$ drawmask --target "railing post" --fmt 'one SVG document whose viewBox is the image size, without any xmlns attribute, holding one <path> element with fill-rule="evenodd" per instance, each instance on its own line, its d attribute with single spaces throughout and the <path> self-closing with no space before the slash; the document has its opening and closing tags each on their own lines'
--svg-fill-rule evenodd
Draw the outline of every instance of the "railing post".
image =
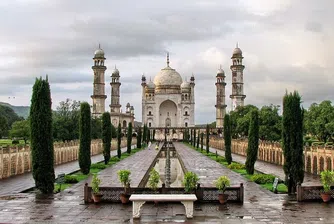
<svg viewBox="0 0 334 224">
<path fill-rule="evenodd" d="M 200 187 L 200 183 L 198 183 L 196 191 L 195 190 L 196 196 L 198 201 L 202 201 L 203 199 L 204 189 Z"/>
<path fill-rule="evenodd" d="M 244 188 L 243 183 L 240 183 L 240 201 L 243 205 L 244 199 Z"/>
</svg>

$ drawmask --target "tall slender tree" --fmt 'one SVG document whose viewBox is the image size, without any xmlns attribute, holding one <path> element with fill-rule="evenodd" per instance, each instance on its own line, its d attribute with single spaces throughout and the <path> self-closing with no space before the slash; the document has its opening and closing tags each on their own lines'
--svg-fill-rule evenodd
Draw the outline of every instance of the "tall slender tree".
<svg viewBox="0 0 334 224">
<path fill-rule="evenodd" d="M 288 187 L 288 193 L 295 193 L 297 184 L 303 182 L 304 176 L 303 148 L 303 110 L 300 105 L 301 101 L 300 95 L 296 91 L 292 93 L 286 93 L 283 99 L 283 128 L 282 132 L 283 142 L 283 151 L 285 160 L 283 168 L 286 176 L 286 183 Z"/>
<path fill-rule="evenodd" d="M 151 131 L 148 127 L 147 130 L 147 142 L 151 141 Z"/>
<path fill-rule="evenodd" d="M 120 158 L 121 158 L 121 141 L 122 137 L 121 128 L 121 124 L 119 123 L 117 131 L 117 157 Z"/>
<path fill-rule="evenodd" d="M 193 132 L 193 147 L 197 146 L 196 145 L 196 129 L 194 129 Z"/>
<path fill-rule="evenodd" d="M 155 129 L 153 129 L 152 140 L 155 141 Z"/>
<path fill-rule="evenodd" d="M 200 133 L 200 130 L 198 130 L 197 139 L 197 147 L 195 148 L 199 149 Z"/>
<path fill-rule="evenodd" d="M 54 170 L 54 150 L 53 146 L 52 125 L 51 95 L 48 79 L 44 80 L 41 78 L 36 80 L 33 88 L 33 92 L 31 101 L 30 114 L 31 139 L 32 163 L 33 178 L 34 178 L 36 187 L 43 193 L 47 194 L 53 192 L 54 188 L 55 175 Z"/>
<path fill-rule="evenodd" d="M 142 146 L 141 145 L 142 134 L 141 127 L 139 127 L 137 133 L 137 147 L 139 150 Z"/>
<path fill-rule="evenodd" d="M 201 151 L 203 151 L 204 137 L 204 133 L 201 133 Z"/>
<path fill-rule="evenodd" d="M 206 152 L 208 155 L 209 151 L 209 124 L 207 124 L 206 129 Z"/>
<path fill-rule="evenodd" d="M 129 153 L 131 153 L 132 137 L 132 124 L 130 121 L 128 125 L 127 138 L 127 153 L 131 154 Z"/>
<path fill-rule="evenodd" d="M 147 140 L 147 128 L 146 124 L 144 124 L 143 129 L 143 137 L 142 135 L 143 140 L 142 140 L 145 144 Z"/>
<path fill-rule="evenodd" d="M 231 127 L 230 118 L 229 114 L 226 114 L 224 118 L 224 133 L 225 151 L 225 157 L 228 164 L 231 164 L 232 160 L 231 149 Z"/>
<path fill-rule="evenodd" d="M 105 164 L 108 164 L 109 161 L 111 156 L 110 155 L 111 144 L 112 136 L 112 129 L 111 125 L 110 113 L 108 112 L 106 112 L 102 114 L 102 135 L 103 149 L 103 153 Z"/>
<path fill-rule="evenodd" d="M 80 106 L 79 130 L 79 137 L 80 141 L 79 150 L 79 165 L 82 173 L 84 174 L 88 174 L 90 170 L 91 162 L 91 119 L 90 106 L 87 102 L 83 102 Z"/>
<path fill-rule="evenodd" d="M 246 166 L 246 170 L 248 174 L 254 174 L 254 166 L 257 159 L 258 150 L 259 136 L 259 114 L 257 109 L 255 109 L 251 111 L 250 119 L 249 132 L 248 142 L 247 155 L 245 166 Z"/>
</svg>

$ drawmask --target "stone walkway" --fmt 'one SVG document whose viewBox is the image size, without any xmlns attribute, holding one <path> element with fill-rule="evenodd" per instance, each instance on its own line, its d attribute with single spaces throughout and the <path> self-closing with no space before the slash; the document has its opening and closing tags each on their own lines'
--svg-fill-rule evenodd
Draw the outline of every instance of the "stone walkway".
<svg viewBox="0 0 334 224">
<path fill-rule="evenodd" d="M 255 170 L 256 170 L 262 173 L 271 174 L 278 177 L 282 180 L 285 180 L 285 175 L 282 166 L 270 163 L 263 161 L 257 160 L 255 164 Z M 304 177 L 304 181 L 302 185 L 305 186 L 312 186 L 317 185 L 321 186 L 320 180 L 320 176 L 310 174 L 305 172 Z M 232 153 L 232 160 L 239 163 L 244 164 L 245 164 L 246 158 L 246 157 L 241 155 L 235 154 Z M 210 152 L 216 153 L 216 150 L 218 155 L 225 156 L 225 151 L 210 147 Z"/>
<path fill-rule="evenodd" d="M 16 194 L 31 188 L 35 187 L 35 182 L 32 176 L 32 172 L 28 173 L 27 173 L 0 180 L 0 196 L 8 195 L 12 194 Z M 78 160 L 70 162 L 56 166 L 55 167 L 55 174 L 56 176 L 61 173 L 69 174 L 77 171 L 80 169 L 79 167 Z M 104 161 L 103 154 L 99 154 L 101 155 L 96 155 L 91 157 L 92 164 L 93 163 L 95 163 L 99 162 Z M 117 155 L 117 150 L 113 150 L 112 152 L 111 150 L 111 155 L 113 156 Z M 126 152 L 126 148 L 122 148 L 122 152 Z"/>
<path fill-rule="evenodd" d="M 317 202 L 313 203 L 298 203 L 295 201 L 290 201 L 286 195 L 277 195 L 270 192 L 247 180 L 243 179 L 245 187 L 245 201 L 243 205 L 229 203 L 226 207 L 215 203 L 209 203 L 195 204 L 194 219 L 186 219 L 185 215 L 184 206 L 179 203 L 159 203 L 157 206 L 152 203 L 148 203 L 143 206 L 141 211 L 142 217 L 138 220 L 132 220 L 132 204 L 124 205 L 115 203 L 96 205 L 83 203 L 83 186 L 87 180 L 74 185 L 65 191 L 47 198 L 41 198 L 37 195 L 33 194 L 20 194 L 15 197 L 6 199 L 0 199 L 0 223 L 112 223 L 176 223 L 180 222 L 193 223 L 236 223 L 240 224 L 253 223 L 334 223 L 334 203 L 326 204 Z M 190 152 L 196 157 L 193 161 L 198 161 L 202 166 L 209 167 L 216 167 L 205 163 L 217 163 L 192 149 L 183 148 L 185 153 Z M 130 157 L 120 162 L 131 162 Z M 204 163 L 200 157 L 205 158 Z M 243 177 L 239 176 L 238 180 Z"/>
<path fill-rule="evenodd" d="M 140 151 L 133 155 L 128 157 L 112 166 L 106 169 L 101 171 L 98 175 L 101 180 L 101 187 L 122 187 L 122 186 L 118 179 L 117 171 L 126 169 L 131 171 L 130 179 L 131 179 L 131 187 L 137 187 L 155 158 L 159 151 L 152 148 L 155 148 L 151 146 L 152 149 L 148 149 Z"/>
</svg>

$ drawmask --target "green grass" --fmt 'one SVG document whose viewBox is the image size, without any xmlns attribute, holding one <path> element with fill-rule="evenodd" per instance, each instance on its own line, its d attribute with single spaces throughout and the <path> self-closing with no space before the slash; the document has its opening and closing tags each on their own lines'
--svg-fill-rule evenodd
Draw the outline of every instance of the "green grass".
<svg viewBox="0 0 334 224">
<path fill-rule="evenodd" d="M 19 144 L 12 144 L 12 141 L 14 140 L 10 139 L 0 139 L 0 146 L 24 146 L 24 140 L 19 140 Z M 29 143 L 29 141 L 27 141 L 27 146 Z"/>
<path fill-rule="evenodd" d="M 210 152 L 207 154 L 205 149 L 202 150 L 204 151 L 199 151 L 204 155 L 205 155 L 213 160 L 214 160 L 221 164 L 227 168 L 228 168 L 228 164 L 225 159 L 225 157 L 221 156 L 218 155 L 217 158 L 215 153 Z M 248 180 L 251 181 L 251 177 L 254 175 L 248 175 L 246 169 L 230 169 L 233 171 L 240 174 Z M 287 193 L 287 187 L 285 184 L 281 183 L 277 185 L 277 192 L 280 193 Z M 273 183 L 269 183 L 265 184 L 258 184 L 262 187 L 268 190 L 273 192 Z M 198 150 L 195 148 L 191 145 L 187 143 L 184 143 L 184 144 L 193 149 Z M 258 172 L 253 173 L 256 174 L 258 174 Z M 236 163 L 238 162 L 234 162 L 232 163 Z"/>
<path fill-rule="evenodd" d="M 61 184 L 61 188 L 60 191 L 62 191 L 66 189 L 67 188 L 71 187 L 73 185 L 71 184 Z M 53 184 L 55 185 L 54 189 L 54 193 L 58 193 L 59 191 L 60 184 Z"/>
</svg>

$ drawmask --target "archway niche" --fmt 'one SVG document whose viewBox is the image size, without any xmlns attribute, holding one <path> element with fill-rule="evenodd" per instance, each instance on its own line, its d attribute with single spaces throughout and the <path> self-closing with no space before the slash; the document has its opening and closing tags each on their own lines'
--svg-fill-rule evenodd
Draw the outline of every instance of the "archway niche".
<svg viewBox="0 0 334 224">
<path fill-rule="evenodd" d="M 159 111 L 159 127 L 175 127 L 179 126 L 177 120 L 178 122 L 178 117 L 177 108 L 176 104 L 172 101 L 170 100 L 166 100 L 160 104 Z"/>
</svg>

